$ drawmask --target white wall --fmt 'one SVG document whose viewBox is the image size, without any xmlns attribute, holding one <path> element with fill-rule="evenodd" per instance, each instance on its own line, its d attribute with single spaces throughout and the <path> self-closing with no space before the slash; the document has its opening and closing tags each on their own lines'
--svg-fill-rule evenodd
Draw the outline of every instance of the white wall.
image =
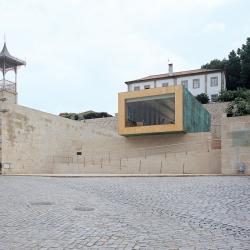
<svg viewBox="0 0 250 250">
<path fill-rule="evenodd" d="M 141 82 L 135 83 L 128 85 L 129 89 L 128 87 L 128 91 L 134 91 L 135 86 L 136 87 L 140 87 L 140 90 L 143 90 L 145 85 L 150 85 L 150 88 L 154 88 L 155 86 L 153 85 L 155 85 L 154 81 L 148 81 L 146 82 Z"/>
<path fill-rule="evenodd" d="M 202 93 L 206 93 L 210 96 L 209 97 L 211 101 L 211 95 L 215 94 L 219 94 L 219 93 L 222 89 L 222 80 L 224 80 L 224 86 L 225 84 L 225 75 L 220 72 L 214 72 L 210 73 L 206 73 L 207 75 L 207 88 L 206 90 L 205 83 L 205 74 L 177 77 L 176 79 L 172 78 L 160 79 L 162 80 L 149 81 L 134 83 L 128 85 L 128 91 L 134 91 L 134 87 L 135 87 L 139 86 L 141 90 L 143 90 L 145 85 L 150 85 L 150 88 L 158 87 L 162 87 L 163 82 L 164 83 L 168 83 L 168 87 L 169 86 L 176 84 L 181 84 L 182 81 L 187 80 L 188 82 L 188 90 L 195 96 Z M 199 79 L 200 81 L 200 88 L 194 89 L 193 86 L 193 80 L 195 79 Z M 211 78 L 214 77 L 218 77 L 218 86 L 211 86 Z"/>
<path fill-rule="evenodd" d="M 207 93 L 209 96 L 211 100 L 211 95 L 215 94 L 219 94 L 219 93 L 222 89 L 220 88 L 222 88 L 221 84 L 222 80 L 221 77 L 221 73 L 219 72 L 215 73 L 212 73 L 207 76 Z M 211 78 L 214 77 L 218 77 L 218 86 L 211 86 Z"/>
<path fill-rule="evenodd" d="M 182 77 L 178 77 L 177 80 L 177 84 L 181 84 L 181 81 L 186 80 L 188 80 L 188 88 L 191 93 L 195 96 L 201 93 L 204 93 L 205 91 L 205 76 L 204 74 L 202 75 L 195 75 Z M 193 80 L 195 79 L 199 79 L 200 81 L 200 88 L 194 89 L 193 88 Z"/>
<path fill-rule="evenodd" d="M 168 79 L 158 80 L 156 82 L 156 87 L 162 87 L 163 82 L 164 83 L 168 83 L 168 86 L 170 86 L 174 85 L 174 79 L 172 78 Z"/>
</svg>

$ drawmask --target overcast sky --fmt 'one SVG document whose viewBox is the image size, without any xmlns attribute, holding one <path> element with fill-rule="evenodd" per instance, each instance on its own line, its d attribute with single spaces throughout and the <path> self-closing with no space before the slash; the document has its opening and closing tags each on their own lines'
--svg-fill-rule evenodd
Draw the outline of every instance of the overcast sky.
<svg viewBox="0 0 250 250">
<path fill-rule="evenodd" d="M 11 54 L 27 61 L 27 67 L 19 70 L 18 81 L 19 104 L 56 114 L 63 112 L 79 112 L 88 110 L 105 111 L 114 114 L 117 110 L 117 92 L 126 91 L 124 81 L 131 80 L 149 75 L 167 72 L 168 59 L 174 64 L 174 71 L 193 69 L 197 68 L 215 58 L 223 58 L 233 49 L 239 48 L 250 34 L 250 0 L 244 0 L 157 0 L 11 0 L 0 0 L 0 29 L 2 36 L 2 45 L 6 33 L 7 46 Z"/>
</svg>

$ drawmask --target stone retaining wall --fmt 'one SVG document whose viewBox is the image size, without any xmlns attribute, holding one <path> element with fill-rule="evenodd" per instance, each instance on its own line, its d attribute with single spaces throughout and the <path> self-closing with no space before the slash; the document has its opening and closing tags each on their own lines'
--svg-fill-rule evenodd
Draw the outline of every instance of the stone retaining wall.
<svg viewBox="0 0 250 250">
<path fill-rule="evenodd" d="M 153 135 L 130 137 L 119 136 L 117 132 L 117 117 L 94 119 L 85 121 L 75 121 L 21 106 L 17 105 L 8 105 L 8 111 L 1 114 L 2 126 L 1 130 L 2 136 L 2 163 L 11 168 L 3 168 L 3 173 L 8 174 L 102 174 L 185 174 L 216 174 L 220 173 L 229 174 L 237 173 L 236 161 L 245 163 L 249 174 L 250 141 L 248 143 L 250 126 L 250 116 L 237 118 L 222 118 L 223 122 L 216 124 L 218 132 L 206 133 L 188 133 Z"/>
<path fill-rule="evenodd" d="M 211 134 L 207 133 L 151 135 L 146 136 L 128 137 L 119 136 L 117 132 L 117 117 L 89 120 L 85 122 L 74 121 L 35 110 L 17 105 L 8 105 L 8 112 L 2 114 L 3 120 L 3 162 L 11 164 L 9 169 L 4 169 L 4 173 L 9 174 L 38 173 L 120 173 L 124 172 L 129 173 L 153 173 L 157 174 L 162 173 L 220 173 L 220 149 L 213 149 L 211 146 Z"/>
<path fill-rule="evenodd" d="M 222 174 L 239 174 L 240 166 L 244 165 L 246 174 L 250 174 L 250 116 L 243 116 L 241 117 L 233 117 L 223 118 L 222 121 L 222 147 L 221 159 L 222 161 Z"/>
</svg>

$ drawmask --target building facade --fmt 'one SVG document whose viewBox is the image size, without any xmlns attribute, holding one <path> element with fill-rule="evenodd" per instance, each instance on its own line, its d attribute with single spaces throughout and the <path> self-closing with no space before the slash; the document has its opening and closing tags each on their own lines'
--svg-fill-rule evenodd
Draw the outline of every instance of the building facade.
<svg viewBox="0 0 250 250">
<path fill-rule="evenodd" d="M 160 87 L 164 87 L 178 85 L 183 85 L 195 96 L 202 93 L 206 93 L 209 97 L 211 102 L 212 101 L 216 100 L 220 92 L 226 88 L 226 84 L 225 75 L 224 71 L 219 69 L 200 69 L 185 71 L 177 72 L 173 72 L 173 65 L 169 63 L 169 72 L 165 74 L 153 75 L 135 80 L 124 82 L 127 84 L 129 92 Z"/>
</svg>

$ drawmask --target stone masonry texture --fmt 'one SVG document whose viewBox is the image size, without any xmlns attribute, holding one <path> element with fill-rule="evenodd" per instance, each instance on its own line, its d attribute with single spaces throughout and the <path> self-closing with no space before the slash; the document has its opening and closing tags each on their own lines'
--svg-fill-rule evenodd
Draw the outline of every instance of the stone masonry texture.
<svg viewBox="0 0 250 250">
<path fill-rule="evenodd" d="M 245 176 L 231 177 L 162 177 L 98 178 L 68 178 L 0 176 L 0 250 L 17 249 L 122 249 L 187 249 L 250 249 L 250 177 Z"/>
<path fill-rule="evenodd" d="M 21 106 L 12 104 L 1 108 L 9 110 L 0 116 L 0 156 L 3 167 L 2 174 L 122 174 L 221 174 L 238 174 L 240 165 L 244 164 L 246 174 L 250 174 L 250 116 L 238 117 L 222 117 L 223 105 L 212 104 L 214 108 L 210 108 L 218 119 L 212 122 L 211 132 L 149 135 L 145 136 L 125 137 L 117 134 L 117 117 L 102 118 L 83 121 L 75 121 Z"/>
</svg>

